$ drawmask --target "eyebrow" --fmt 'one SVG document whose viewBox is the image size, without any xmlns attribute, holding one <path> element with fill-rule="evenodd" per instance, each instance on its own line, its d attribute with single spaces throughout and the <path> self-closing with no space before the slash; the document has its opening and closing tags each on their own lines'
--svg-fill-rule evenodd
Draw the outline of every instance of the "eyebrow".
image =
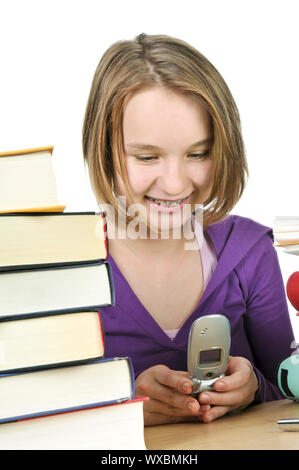
<svg viewBox="0 0 299 470">
<path fill-rule="evenodd" d="M 126 147 L 139 150 L 162 150 L 160 147 L 149 144 L 134 142 L 127 144 Z M 213 139 L 210 137 L 203 140 L 199 141 L 198 141 L 192 144 L 189 148 L 190 151 L 191 149 L 202 145 L 209 144 L 211 143 Z"/>
</svg>

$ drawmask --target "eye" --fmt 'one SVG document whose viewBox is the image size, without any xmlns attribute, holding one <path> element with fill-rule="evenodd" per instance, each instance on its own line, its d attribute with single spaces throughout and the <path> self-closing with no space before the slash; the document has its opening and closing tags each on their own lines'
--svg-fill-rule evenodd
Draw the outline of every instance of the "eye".
<svg viewBox="0 0 299 470">
<path fill-rule="evenodd" d="M 206 150 L 206 151 L 199 153 L 194 153 L 187 155 L 193 160 L 201 160 L 208 156 L 209 152 L 209 150 Z"/>
<path fill-rule="evenodd" d="M 140 155 L 135 155 L 135 157 L 138 161 L 145 162 L 150 162 L 155 160 L 159 157 L 155 156 L 149 155 L 144 156 Z"/>
</svg>

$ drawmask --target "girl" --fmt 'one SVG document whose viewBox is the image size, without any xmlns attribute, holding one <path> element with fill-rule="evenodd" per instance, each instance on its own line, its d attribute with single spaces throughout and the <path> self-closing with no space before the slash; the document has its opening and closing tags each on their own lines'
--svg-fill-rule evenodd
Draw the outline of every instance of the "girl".
<svg viewBox="0 0 299 470">
<path fill-rule="evenodd" d="M 241 410 L 250 404 L 281 398 L 276 379 L 278 363 L 291 354 L 291 345 L 294 339 L 288 312 L 283 283 L 272 239 L 271 229 L 249 219 L 229 214 L 242 193 L 246 182 L 247 170 L 238 112 L 228 87 L 219 73 L 208 60 L 195 49 L 181 40 L 164 35 L 141 35 L 130 41 L 117 41 L 104 54 L 95 73 L 87 106 L 83 130 L 83 148 L 93 188 L 99 204 L 106 203 L 110 246 L 109 260 L 114 276 L 116 305 L 101 310 L 106 338 L 106 356 L 131 356 L 136 375 L 136 395 L 147 395 L 150 399 L 144 406 L 145 425 L 195 420 L 210 422 L 233 410 Z M 196 398 L 190 396 L 192 385 L 187 372 L 187 345 L 190 326 L 197 317 L 214 313 L 223 314 L 229 319 L 231 327 L 231 355 L 225 377 L 216 381 L 212 391 L 203 392 Z M 199 222 L 195 212 L 203 206 L 203 225 Z M 133 216 L 137 208 L 139 213 L 138 224 Z M 119 230 L 125 221 L 125 235 Z M 191 234 L 194 242 L 190 250 Z"/>
</svg>

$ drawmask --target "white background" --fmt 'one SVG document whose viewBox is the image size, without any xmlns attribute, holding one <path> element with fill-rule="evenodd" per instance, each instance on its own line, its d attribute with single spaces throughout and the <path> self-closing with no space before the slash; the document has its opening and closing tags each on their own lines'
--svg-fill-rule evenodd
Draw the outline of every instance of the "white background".
<svg viewBox="0 0 299 470">
<path fill-rule="evenodd" d="M 275 215 L 299 215 L 298 202 L 298 135 L 299 81 L 298 48 L 299 42 L 297 0 L 160 0 L 143 1 L 99 0 L 0 0 L 0 151 L 54 145 L 53 161 L 56 173 L 60 203 L 66 204 L 68 210 L 97 210 L 96 203 L 89 186 L 87 172 L 83 164 L 81 141 L 81 132 L 85 108 L 93 74 L 103 52 L 114 42 L 121 39 L 132 39 L 139 33 L 172 35 L 188 42 L 205 54 L 221 73 L 232 91 L 240 111 L 250 173 L 250 178 L 245 193 L 233 212 L 272 226 Z M 299 257 L 278 252 L 285 283 L 293 272 L 299 270 Z M 289 303 L 291 320 L 299 341 L 299 321 L 293 308 Z"/>
</svg>

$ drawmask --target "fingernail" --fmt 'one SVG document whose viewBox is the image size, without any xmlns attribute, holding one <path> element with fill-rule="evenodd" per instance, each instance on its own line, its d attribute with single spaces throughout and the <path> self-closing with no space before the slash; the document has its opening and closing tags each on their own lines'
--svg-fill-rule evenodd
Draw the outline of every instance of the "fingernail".
<svg viewBox="0 0 299 470">
<path fill-rule="evenodd" d="M 201 393 L 200 400 L 208 401 L 210 398 L 210 396 L 208 394 L 204 393 L 202 395 Z"/>
<path fill-rule="evenodd" d="M 182 388 L 183 392 L 188 392 L 189 390 L 189 386 L 190 388 L 189 382 L 188 384 L 187 382 L 183 384 Z"/>
<path fill-rule="evenodd" d="M 187 405 L 187 407 L 191 412 L 195 412 L 197 408 L 196 404 L 194 403 L 190 403 L 190 401 Z"/>
<path fill-rule="evenodd" d="M 222 390 L 225 389 L 225 383 L 223 382 L 217 382 L 217 388 L 218 390 Z"/>
</svg>

